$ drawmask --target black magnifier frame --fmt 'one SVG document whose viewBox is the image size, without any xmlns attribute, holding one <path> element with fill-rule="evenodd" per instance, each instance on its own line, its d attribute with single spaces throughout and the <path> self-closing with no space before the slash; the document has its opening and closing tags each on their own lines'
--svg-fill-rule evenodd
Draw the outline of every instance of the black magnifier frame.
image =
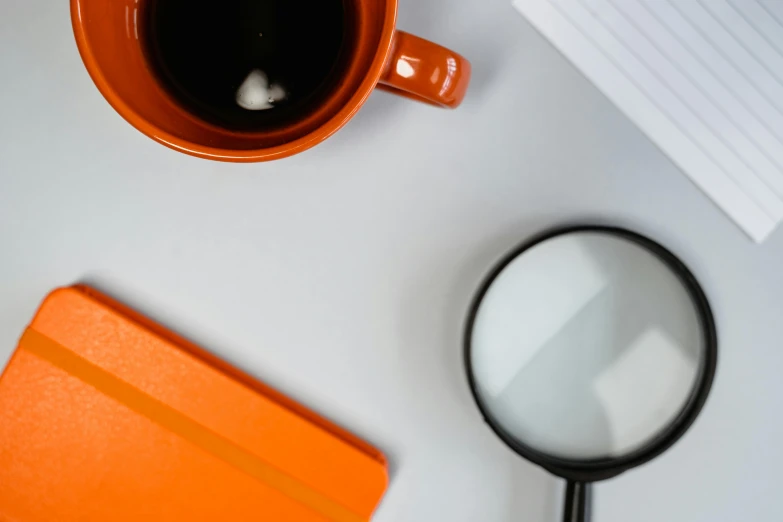
<svg viewBox="0 0 783 522">
<path fill-rule="evenodd" d="M 485 421 L 500 439 L 516 453 L 553 474 L 567 480 L 567 486 L 563 522 L 577 522 L 590 520 L 590 483 L 611 478 L 645 463 L 659 455 L 679 440 L 692 424 L 704 406 L 714 380 L 717 364 L 718 341 L 714 317 L 706 295 L 694 276 L 682 261 L 662 245 L 642 235 L 620 227 L 597 225 L 577 225 L 556 228 L 540 234 L 518 246 L 501 259 L 488 274 L 479 288 L 470 307 L 464 332 L 464 359 L 468 382 L 473 397 Z M 698 375 L 688 399 L 674 420 L 640 448 L 618 457 L 589 459 L 570 459 L 553 456 L 535 449 L 523 443 L 506 431 L 500 423 L 495 420 L 481 399 L 472 367 L 472 349 L 471 342 L 475 320 L 480 306 L 488 290 L 501 272 L 514 260 L 536 245 L 553 238 L 578 233 L 596 233 L 623 239 L 637 245 L 657 257 L 674 273 L 688 293 L 696 310 L 705 344 Z"/>
</svg>

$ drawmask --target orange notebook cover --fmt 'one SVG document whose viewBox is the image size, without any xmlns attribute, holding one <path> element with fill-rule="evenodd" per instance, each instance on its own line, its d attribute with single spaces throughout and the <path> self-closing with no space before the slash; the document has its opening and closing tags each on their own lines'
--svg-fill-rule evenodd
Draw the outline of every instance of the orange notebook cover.
<svg viewBox="0 0 783 522">
<path fill-rule="evenodd" d="M 0 379 L 0 522 L 143 522 L 183 521 L 358 522 L 370 519 L 387 486 L 386 462 L 380 452 L 298 404 L 130 310 L 84 286 L 59 289 L 47 297 L 23 337 Z"/>
</svg>

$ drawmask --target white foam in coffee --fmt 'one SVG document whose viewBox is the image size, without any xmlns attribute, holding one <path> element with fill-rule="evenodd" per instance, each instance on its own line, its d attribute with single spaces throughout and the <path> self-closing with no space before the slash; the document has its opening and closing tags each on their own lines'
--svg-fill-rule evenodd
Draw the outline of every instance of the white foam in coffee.
<svg viewBox="0 0 783 522">
<path fill-rule="evenodd" d="M 287 93 L 284 87 L 278 83 L 274 83 L 270 84 L 268 77 L 264 72 L 258 69 L 254 69 L 248 75 L 238 89 L 236 95 L 236 101 L 239 106 L 247 110 L 257 111 L 258 110 L 266 110 L 274 108 L 275 104 L 282 101 L 287 97 Z"/>
</svg>

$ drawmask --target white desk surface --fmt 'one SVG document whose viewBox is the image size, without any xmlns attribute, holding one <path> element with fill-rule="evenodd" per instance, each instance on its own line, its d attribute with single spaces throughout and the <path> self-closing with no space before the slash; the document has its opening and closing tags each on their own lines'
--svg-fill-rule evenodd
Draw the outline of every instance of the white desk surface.
<svg viewBox="0 0 783 522">
<path fill-rule="evenodd" d="M 535 231 L 560 223 L 596 220 L 629 226 L 664 242 L 690 265 L 710 295 L 719 325 L 721 349 L 717 380 L 707 406 L 690 432 L 675 447 L 651 464 L 596 486 L 595 522 L 783 521 L 783 504 L 779 500 L 783 454 L 783 232 L 778 231 L 763 245 L 755 245 L 510 7 L 508 0 L 400 0 L 399 27 L 452 47 L 472 60 L 476 77 L 463 107 L 450 113 L 377 92 L 348 126 L 325 143 L 301 155 L 274 163 L 235 165 L 196 160 L 158 145 L 125 123 L 101 97 L 82 66 L 73 40 L 66 0 L 32 0 L 0 3 L 0 364 L 6 360 L 43 296 L 54 287 L 84 280 L 117 297 L 382 447 L 391 460 L 391 486 L 375 518 L 376 522 L 419 521 L 546 522 L 559 520 L 561 482 L 509 452 L 481 421 L 468 391 L 461 362 L 461 328 L 470 297 L 492 261 Z"/>
</svg>

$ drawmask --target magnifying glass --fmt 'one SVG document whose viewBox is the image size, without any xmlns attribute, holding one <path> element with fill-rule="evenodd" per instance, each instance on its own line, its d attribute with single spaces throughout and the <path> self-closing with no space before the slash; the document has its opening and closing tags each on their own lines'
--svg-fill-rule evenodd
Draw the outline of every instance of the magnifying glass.
<svg viewBox="0 0 783 522">
<path fill-rule="evenodd" d="M 510 252 L 489 274 L 477 294 L 468 317 L 465 339 L 465 359 L 469 383 L 474 397 L 488 425 L 516 453 L 567 481 L 563 521 L 578 522 L 590 520 L 591 483 L 618 475 L 661 454 L 686 432 L 704 405 L 714 377 L 717 359 L 717 336 L 713 316 L 705 294 L 687 267 L 662 245 L 633 232 L 615 227 L 584 226 L 559 229 L 544 234 Z"/>
</svg>

